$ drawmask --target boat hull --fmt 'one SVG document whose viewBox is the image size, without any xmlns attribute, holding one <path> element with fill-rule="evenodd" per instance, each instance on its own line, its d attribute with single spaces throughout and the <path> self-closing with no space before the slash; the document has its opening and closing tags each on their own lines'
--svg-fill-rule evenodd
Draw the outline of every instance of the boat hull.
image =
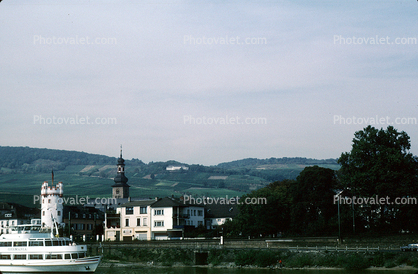
<svg viewBox="0 0 418 274">
<path fill-rule="evenodd" d="M 89 257 L 67 261 L 63 260 L 59 261 L 55 260 L 51 261 L 50 260 L 33 263 L 11 264 L 7 265 L 2 262 L 0 265 L 0 274 L 15 273 L 93 273 L 96 269 L 100 262 L 102 256 L 96 256 L 94 257 Z"/>
</svg>

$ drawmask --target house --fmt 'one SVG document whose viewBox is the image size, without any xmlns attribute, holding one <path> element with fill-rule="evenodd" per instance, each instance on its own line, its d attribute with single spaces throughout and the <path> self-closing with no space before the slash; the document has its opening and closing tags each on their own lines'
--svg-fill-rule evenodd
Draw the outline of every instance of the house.
<svg viewBox="0 0 418 274">
<path fill-rule="evenodd" d="M 234 204 L 218 204 L 212 203 L 214 204 L 209 204 L 205 205 L 205 225 L 207 229 L 215 229 L 219 226 L 223 225 L 227 220 L 231 220 L 236 217 L 239 213 L 238 205 Z"/>
<path fill-rule="evenodd" d="M 204 207 L 197 205 L 187 205 L 174 198 L 165 197 L 152 204 L 152 238 L 156 240 L 177 239 L 184 237 L 184 232 L 187 227 L 191 228 L 191 227 L 195 228 L 200 225 L 204 226 Z"/>
<path fill-rule="evenodd" d="M 151 205 L 157 200 L 153 199 L 148 200 L 136 201 L 126 203 L 117 208 L 117 212 L 120 216 L 121 232 L 121 236 L 123 241 L 128 241 L 136 239 L 139 240 L 151 240 Z"/>
<path fill-rule="evenodd" d="M 104 213 L 101 211 L 93 207 L 77 206 L 64 206 L 63 213 L 64 211 L 63 221 L 65 224 L 65 228 L 66 232 L 70 230 L 70 234 L 83 235 L 90 236 L 103 235 L 103 229 Z"/>
<path fill-rule="evenodd" d="M 184 237 L 184 231 L 188 228 L 194 228 L 204 225 L 204 207 L 196 205 L 190 206 L 182 203 L 174 198 L 165 197 L 163 198 L 129 202 L 118 207 L 115 213 L 106 213 L 105 226 L 105 240 L 121 240 L 125 241 L 138 240 L 162 240 L 180 238 Z"/>
<path fill-rule="evenodd" d="M 36 208 L 32 208 L 24 206 L 19 204 L 13 203 L 0 202 L 0 234 L 7 234 L 11 232 L 10 227 L 18 225 L 26 224 L 30 224 L 32 219 L 41 217 L 40 210 Z"/>
<path fill-rule="evenodd" d="M 174 171 L 185 170 L 189 170 L 189 167 L 185 166 L 176 166 L 170 165 L 166 167 L 166 170 L 169 171 Z"/>
</svg>

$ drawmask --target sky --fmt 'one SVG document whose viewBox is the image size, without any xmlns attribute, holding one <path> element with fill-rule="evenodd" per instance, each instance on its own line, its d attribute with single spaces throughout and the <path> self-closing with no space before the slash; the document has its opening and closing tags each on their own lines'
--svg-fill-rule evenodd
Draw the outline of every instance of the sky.
<svg viewBox="0 0 418 274">
<path fill-rule="evenodd" d="M 391 125 L 410 136 L 412 154 L 418 155 L 418 96 L 416 91 L 418 79 L 418 2 L 410 0 L 333 1 L 329 0 L 307 1 L 186 1 L 168 0 L 144 1 L 74 0 L 50 1 L 2 0 L 0 7 L 0 146 L 23 146 L 80 151 L 117 157 L 122 144 L 124 159 L 136 158 L 145 162 L 174 160 L 189 164 L 211 165 L 245 158 L 302 157 L 321 159 L 337 158 L 344 152 L 350 151 L 354 133 L 370 125 L 380 129 Z"/>
</svg>

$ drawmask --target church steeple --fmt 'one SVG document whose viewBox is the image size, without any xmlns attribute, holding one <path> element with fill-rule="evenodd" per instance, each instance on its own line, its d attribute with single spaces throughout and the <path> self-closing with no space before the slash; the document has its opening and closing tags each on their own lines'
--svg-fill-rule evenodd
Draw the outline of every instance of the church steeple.
<svg viewBox="0 0 418 274">
<path fill-rule="evenodd" d="M 122 157 L 122 146 L 121 144 L 120 153 L 120 157 L 118 158 L 117 165 L 117 174 L 114 179 L 115 184 L 113 185 L 112 186 L 112 194 L 113 198 L 128 198 L 129 196 L 129 187 L 131 187 L 127 184 L 128 180 L 128 179 L 125 175 L 124 166 L 125 168 L 124 160 Z"/>
</svg>

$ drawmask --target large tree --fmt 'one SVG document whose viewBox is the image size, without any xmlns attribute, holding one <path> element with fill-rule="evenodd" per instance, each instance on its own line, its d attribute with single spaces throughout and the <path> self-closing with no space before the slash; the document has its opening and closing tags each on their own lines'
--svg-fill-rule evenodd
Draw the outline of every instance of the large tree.
<svg viewBox="0 0 418 274">
<path fill-rule="evenodd" d="M 410 215 L 410 207 L 400 206 L 393 204 L 396 198 L 409 197 L 414 197 L 418 195 L 417 172 L 417 160 L 409 151 L 411 146 L 409 136 L 404 132 L 398 132 L 394 127 L 390 126 L 385 130 L 369 126 L 357 132 L 356 131 L 351 151 L 342 154 L 338 161 L 341 166 L 339 176 L 343 187 L 350 189 L 352 194 L 358 197 L 389 197 L 389 204 L 379 205 L 357 206 L 357 212 L 361 215 L 368 226 L 377 230 L 389 227 L 398 229 L 401 224 L 405 225 L 405 218 Z"/>
<path fill-rule="evenodd" d="M 254 191 L 241 197 L 239 206 L 240 214 L 231 222 L 225 225 L 225 229 L 229 235 L 251 236 L 256 237 L 274 235 L 287 232 L 290 224 L 290 209 L 291 199 L 289 189 L 294 182 L 293 180 L 285 180 L 272 183 L 265 187 Z M 248 202 L 255 201 L 259 198 L 261 198 L 258 204 L 252 203 L 245 204 L 246 198 Z"/>
<path fill-rule="evenodd" d="M 331 169 L 315 166 L 307 167 L 298 175 L 296 182 L 292 187 L 291 193 L 293 202 L 292 204 L 291 217 L 291 231 L 300 235 L 325 235 L 332 232 L 334 223 L 330 220 L 337 214 L 337 207 L 334 203 L 333 198 L 335 193 L 334 191 L 337 184 L 335 172 Z"/>
</svg>

